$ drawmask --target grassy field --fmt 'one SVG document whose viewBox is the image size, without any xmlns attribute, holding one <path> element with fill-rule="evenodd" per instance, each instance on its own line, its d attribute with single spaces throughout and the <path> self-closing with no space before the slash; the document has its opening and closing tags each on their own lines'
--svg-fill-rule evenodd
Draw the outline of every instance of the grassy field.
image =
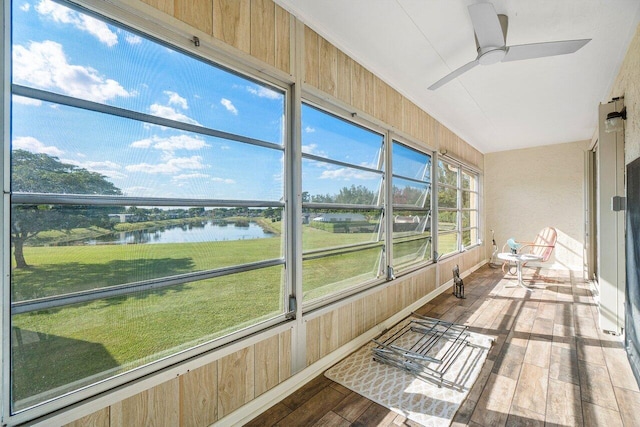
<svg viewBox="0 0 640 427">
<path fill-rule="evenodd" d="M 283 267 L 276 266 L 233 275 L 65 307 L 13 316 L 14 339 L 12 343 L 14 400 L 18 401 L 55 389 L 55 394 L 73 389 L 207 341 L 284 312 Z M 25 257 L 32 268 L 13 270 L 11 292 L 15 301 L 25 300 L 227 266 L 280 257 L 283 250 L 283 237 L 276 234 L 272 238 L 203 243 L 79 246 L 25 247 Z M 306 301 L 375 277 L 380 263 L 380 247 L 303 262 L 303 283 Z M 303 227 L 303 245 L 306 250 L 328 249 L 342 245 L 371 241 L 373 235 L 365 233 L 341 234 Z M 417 249 L 414 244 L 397 247 L 405 257 Z M 268 222 L 273 232 L 279 232 L 280 224 Z"/>
</svg>

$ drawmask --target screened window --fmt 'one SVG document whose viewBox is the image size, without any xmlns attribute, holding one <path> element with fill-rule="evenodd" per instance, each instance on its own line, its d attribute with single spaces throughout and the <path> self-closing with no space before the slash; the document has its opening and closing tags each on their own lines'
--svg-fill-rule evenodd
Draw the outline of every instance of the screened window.
<svg viewBox="0 0 640 427">
<path fill-rule="evenodd" d="M 10 393 L 13 413 L 105 379 L 229 335 L 284 318 L 286 287 L 284 269 L 284 144 L 285 90 L 232 72 L 186 54 L 76 8 L 44 0 L 25 8 L 22 2 L 13 2 L 12 49 L 11 194 L 11 360 Z"/>
<path fill-rule="evenodd" d="M 393 267 L 396 272 L 400 272 L 423 261 L 432 259 L 431 218 L 431 156 L 408 147 L 396 141 L 393 141 L 392 156 L 392 166 L 393 170 L 392 183 L 393 233 Z"/>
<path fill-rule="evenodd" d="M 302 104 L 302 159 L 303 217 L 302 233 L 303 245 L 303 300 L 307 303 L 331 296 L 380 277 L 384 269 L 383 190 L 383 161 L 384 139 L 382 135 L 332 115 L 307 104 Z"/>
<path fill-rule="evenodd" d="M 478 234 L 479 218 L 478 175 L 450 162 L 439 160 L 438 165 L 438 254 L 445 255 L 462 250 L 467 247 L 478 244 L 479 232 Z"/>
</svg>

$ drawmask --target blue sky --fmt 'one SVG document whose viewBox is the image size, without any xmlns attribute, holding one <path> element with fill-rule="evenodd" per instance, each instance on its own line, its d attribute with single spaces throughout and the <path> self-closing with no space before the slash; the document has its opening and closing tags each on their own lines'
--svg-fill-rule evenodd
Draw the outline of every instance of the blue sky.
<svg viewBox="0 0 640 427">
<path fill-rule="evenodd" d="M 16 1 L 13 5 L 13 83 L 207 127 L 282 145 L 284 141 L 285 96 L 281 90 L 240 77 L 49 0 Z M 12 107 L 12 147 L 53 155 L 63 161 L 103 174 L 128 196 L 213 198 L 247 200 L 280 200 L 283 193 L 283 151 L 239 143 L 20 97 L 14 97 Z M 303 152 L 376 169 L 381 148 L 382 136 L 360 128 L 306 106 L 303 110 Z M 354 184 L 377 189 L 380 176 L 322 162 L 305 162 L 303 169 L 304 187 L 313 194 L 337 193 L 340 188 Z M 417 158 L 410 155 L 402 159 L 415 174 Z"/>
</svg>

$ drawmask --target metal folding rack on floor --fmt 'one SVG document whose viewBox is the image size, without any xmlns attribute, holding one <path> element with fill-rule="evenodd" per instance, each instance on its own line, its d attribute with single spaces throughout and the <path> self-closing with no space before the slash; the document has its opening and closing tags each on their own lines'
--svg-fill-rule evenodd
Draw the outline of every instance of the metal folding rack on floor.
<svg viewBox="0 0 640 427">
<path fill-rule="evenodd" d="M 413 318 L 404 326 L 383 341 L 374 338 L 373 360 L 405 370 L 424 380 L 431 381 L 440 387 L 443 385 L 454 388 L 460 388 L 462 381 L 445 380 L 444 376 L 466 346 L 475 346 L 468 341 L 469 333 L 466 326 L 427 317 L 414 313 Z"/>
</svg>

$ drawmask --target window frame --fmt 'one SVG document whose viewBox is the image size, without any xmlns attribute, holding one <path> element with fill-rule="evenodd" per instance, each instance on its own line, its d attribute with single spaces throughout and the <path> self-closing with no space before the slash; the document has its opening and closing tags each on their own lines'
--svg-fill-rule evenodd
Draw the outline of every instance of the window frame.
<svg viewBox="0 0 640 427">
<path fill-rule="evenodd" d="M 12 1 L 3 2 L 4 7 L 0 9 L 0 18 L 4 24 L 2 99 L 3 135 L 3 188 L 2 209 L 4 214 L 2 241 L 5 254 L 11 254 L 10 211 L 12 205 L 19 203 L 105 205 L 159 207 L 271 207 L 283 209 L 281 247 L 281 257 L 185 274 L 181 278 L 165 280 L 161 287 L 278 266 L 282 266 L 281 299 L 282 312 L 266 320 L 258 321 L 218 338 L 211 339 L 125 371 L 14 411 L 11 397 L 11 339 L 4 339 L 2 348 L 3 360 L 2 369 L 3 421 L 10 424 L 26 422 L 149 375 L 160 373 L 179 363 L 223 347 L 243 338 L 251 341 L 254 334 L 275 328 L 291 319 L 290 295 L 294 294 L 290 271 L 286 266 L 287 253 L 293 238 L 287 225 L 292 207 L 288 193 L 290 189 L 288 182 L 293 174 L 292 123 L 294 92 L 291 78 L 285 73 L 264 71 L 264 67 L 252 66 L 253 60 L 239 61 L 223 48 L 204 45 L 196 49 L 176 28 L 154 24 L 138 15 L 133 8 L 128 10 L 101 2 L 66 0 L 63 5 L 125 30 L 184 55 L 252 82 L 272 87 L 283 93 L 283 128 L 282 143 L 278 144 L 217 130 L 206 126 L 199 126 L 56 93 L 11 83 L 12 21 Z M 207 136 L 222 138 L 281 151 L 283 158 L 283 171 L 282 197 L 280 201 L 140 197 L 22 193 L 11 193 L 11 107 L 11 99 L 14 94 L 72 107 L 163 126 Z M 3 276 L 2 331 L 5 337 L 11 336 L 13 306 L 10 295 L 11 256 L 5 256 L 2 263 Z M 98 295 L 98 291 L 91 290 L 81 295 L 70 296 L 64 301 L 41 301 L 36 303 L 18 304 L 17 310 L 21 312 L 67 305 L 106 297 Z M 140 284 L 123 284 L 137 290 L 162 282 L 164 278 L 146 280 Z M 130 293 L 131 289 L 121 289 L 111 293 Z"/>
<path fill-rule="evenodd" d="M 431 248 L 429 257 L 421 261 L 413 263 L 398 271 L 394 262 L 393 233 L 389 233 L 389 253 L 388 264 L 390 268 L 390 276 L 395 277 L 400 277 L 435 263 L 435 253 L 437 241 L 437 232 L 435 237 L 433 231 L 436 224 L 436 214 L 434 214 L 435 198 L 437 194 L 437 182 L 434 181 L 434 175 L 436 160 L 435 152 L 426 147 L 413 142 L 408 138 L 402 136 L 397 133 L 390 134 L 391 146 L 396 143 L 409 149 L 428 156 L 430 160 L 429 174 L 430 178 L 429 182 L 414 180 L 417 182 L 421 182 L 428 185 L 428 196 L 429 208 L 415 209 L 405 206 L 408 210 L 412 210 L 428 212 L 428 221 L 431 232 L 430 241 Z M 387 209 L 390 213 L 387 229 L 392 231 L 394 211 L 396 207 L 393 202 L 393 178 L 397 177 L 403 179 L 408 178 L 393 173 L 393 149 L 389 150 L 388 170 L 387 173 L 391 178 L 388 191 L 388 204 Z"/>
<path fill-rule="evenodd" d="M 399 273 L 398 277 L 411 273 L 434 263 L 438 239 L 438 211 L 437 198 L 439 183 L 435 174 L 438 158 L 434 150 L 395 130 L 391 126 L 365 114 L 356 114 L 338 101 L 331 100 L 322 92 L 304 84 L 301 76 L 294 78 L 288 73 L 265 66 L 262 62 L 247 55 L 239 57 L 236 50 L 222 43 L 216 44 L 204 42 L 198 47 L 194 46 L 192 33 L 177 26 L 163 25 L 164 21 L 151 22 L 146 6 L 111 4 L 98 0 L 66 0 L 65 4 L 120 27 L 200 60 L 244 77 L 276 87 L 284 92 L 284 131 L 282 148 L 284 152 L 283 221 L 284 245 L 282 258 L 285 265 L 284 306 L 285 313 L 276 320 L 256 324 L 221 338 L 201 344 L 28 408 L 10 415 L 10 339 L 3 339 L 3 422 L 11 424 L 24 423 L 126 384 L 136 390 L 141 391 L 175 376 L 175 372 L 189 359 L 197 357 L 212 361 L 232 351 L 254 343 L 268 335 L 291 329 L 293 314 L 300 316 L 298 323 L 302 322 L 301 314 L 318 309 L 327 310 L 331 304 L 371 289 L 395 278 L 393 271 L 393 245 L 392 220 L 393 216 L 392 181 L 392 143 L 396 141 L 412 149 L 425 153 L 431 157 L 430 203 L 431 207 L 431 258 L 420 262 Z M 380 277 L 349 288 L 302 308 L 301 275 L 303 262 L 301 228 L 295 225 L 300 220 L 303 204 L 300 200 L 302 155 L 300 145 L 301 109 L 302 101 L 349 122 L 383 135 L 384 153 L 383 183 L 384 199 L 381 209 L 385 214 L 382 219 L 386 232 L 380 243 L 384 246 L 382 267 L 387 268 Z M 10 109 L 12 90 L 10 78 L 11 62 L 11 13 L 12 1 L 7 1 L 0 10 L 0 18 L 4 24 L 4 41 L 2 45 L 3 69 L 2 105 L 0 109 L 5 124 L 10 123 Z M 4 180 L 4 191 L 1 208 L 5 218 L 9 218 L 11 205 L 10 182 L 10 161 L 11 155 L 9 126 L 4 126 L 3 166 Z M 6 338 L 10 336 L 11 320 L 11 305 L 9 286 L 10 257 L 4 257 L 2 265 L 3 280 L 2 328 Z M 5 253 L 11 253 L 9 219 L 4 220 L 2 242 Z M 473 171 L 478 178 L 478 231 L 480 227 L 481 198 L 480 173 Z M 298 304 L 287 305 L 287 299 L 298 297 Z M 226 201 L 232 206 L 238 206 L 237 201 Z M 162 200 L 160 205 L 167 206 L 167 200 Z"/>
<path fill-rule="evenodd" d="M 307 202 L 301 202 L 300 211 L 306 208 L 315 209 L 362 210 L 379 210 L 381 217 L 381 225 L 384 224 L 384 230 L 380 230 L 379 234 L 384 232 L 384 237 L 376 242 L 368 242 L 347 246 L 342 246 L 343 250 L 367 250 L 382 244 L 381 260 L 378 277 L 367 280 L 357 284 L 306 302 L 300 297 L 299 303 L 302 307 L 303 313 L 307 313 L 326 306 L 386 282 L 388 278 L 386 271 L 388 267 L 387 256 L 388 248 L 386 214 L 386 191 L 387 171 L 388 132 L 384 127 L 380 127 L 371 122 L 344 110 L 314 94 L 312 89 L 306 87 L 301 96 L 301 109 L 304 104 L 338 120 L 343 121 L 352 125 L 382 136 L 382 144 L 379 162 L 383 163 L 382 169 L 374 171 L 381 174 L 381 184 L 383 196 L 383 203 L 376 205 L 365 205 Z M 340 166 L 374 172 L 372 169 L 314 155 L 300 151 L 301 167 L 303 159 L 318 160 Z M 315 257 L 314 252 L 332 252 L 327 249 L 307 251 L 301 250 L 300 270 L 303 271 L 305 256 Z M 300 246 L 302 246 L 302 228 L 300 228 Z M 300 126 L 302 126 L 302 113 L 300 119 Z M 304 183 L 301 184 L 301 192 L 304 187 Z M 329 258 L 334 254 L 328 253 Z M 342 248 L 338 246 L 332 250 Z M 299 144 L 302 146 L 302 137 Z M 302 182 L 302 172 L 300 178 Z"/>
<path fill-rule="evenodd" d="M 440 155 L 437 159 L 438 164 L 442 162 L 447 165 L 456 169 L 457 178 L 457 182 L 455 186 L 441 183 L 439 174 L 437 179 L 438 195 L 441 188 L 452 190 L 456 190 L 456 208 L 448 207 L 441 207 L 438 203 L 438 223 L 440 222 L 440 212 L 451 212 L 456 214 L 456 228 L 451 231 L 441 232 L 438 224 L 438 240 L 443 235 L 456 235 L 456 250 L 446 253 L 438 253 L 438 258 L 446 258 L 476 247 L 481 245 L 480 231 L 481 227 L 481 196 L 481 189 L 480 185 L 481 173 L 474 168 L 448 155 Z M 463 193 L 476 194 L 476 207 L 465 208 L 463 205 Z M 476 241 L 467 246 L 464 245 L 463 238 L 463 233 L 476 229 L 477 237 Z M 476 190 L 465 189 L 463 185 L 463 174 L 470 176 L 475 182 Z M 470 223 L 469 227 L 463 227 L 463 213 L 470 213 L 475 212 L 475 226 L 473 225 L 474 221 L 470 216 Z"/>
</svg>

